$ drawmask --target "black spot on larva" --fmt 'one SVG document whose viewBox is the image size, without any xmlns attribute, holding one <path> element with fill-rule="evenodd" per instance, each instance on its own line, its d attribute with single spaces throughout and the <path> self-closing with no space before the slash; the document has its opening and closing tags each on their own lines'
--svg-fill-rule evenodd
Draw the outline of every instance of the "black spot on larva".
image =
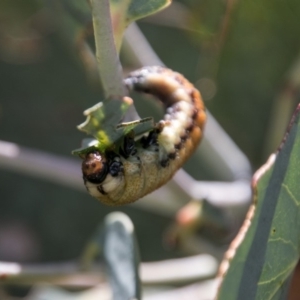
<svg viewBox="0 0 300 300">
<path fill-rule="evenodd" d="M 125 158 L 127 158 L 131 155 L 137 154 L 136 153 L 136 151 L 134 138 L 128 135 L 124 138 L 123 147 L 124 148 L 120 148 L 119 151 L 121 155 Z"/>
<path fill-rule="evenodd" d="M 176 143 L 175 148 L 176 150 L 180 150 L 182 148 L 183 144 L 181 142 L 177 144 Z"/>
<path fill-rule="evenodd" d="M 192 123 L 186 130 L 186 132 L 190 133 L 193 129 L 195 125 L 193 121 Z"/>
<path fill-rule="evenodd" d="M 97 189 L 101 194 L 106 195 L 108 194 L 104 191 L 102 186 L 100 185 L 96 187 L 98 188 Z"/>
<path fill-rule="evenodd" d="M 139 156 L 136 156 L 137 160 L 141 161 L 139 160 L 141 160 Z"/>
<path fill-rule="evenodd" d="M 188 136 L 186 135 L 185 135 L 181 137 L 181 142 L 183 143 L 187 140 Z"/>
<path fill-rule="evenodd" d="M 169 158 L 165 159 L 160 162 L 161 166 L 165 168 L 166 167 L 169 165 L 169 159 L 167 159 Z"/>
<path fill-rule="evenodd" d="M 128 158 L 128 157 L 124 151 L 122 147 L 119 148 L 119 153 L 122 157 L 127 158 Z"/>
<path fill-rule="evenodd" d="M 106 153 L 106 155 L 109 161 L 111 161 L 115 159 L 116 158 L 120 159 L 119 158 L 119 154 L 118 156 L 115 152 L 110 151 Z"/>
<path fill-rule="evenodd" d="M 111 176 L 115 177 L 119 175 L 119 173 L 123 170 L 123 166 L 121 162 L 115 161 L 114 162 L 113 161 L 109 167 L 109 172 L 111 175 Z"/>
<path fill-rule="evenodd" d="M 158 134 L 157 130 L 154 130 L 150 132 L 147 137 L 143 137 L 143 139 L 141 140 L 143 147 L 144 148 L 148 148 L 148 147 L 153 145 L 157 145 L 157 140 Z"/>
<path fill-rule="evenodd" d="M 143 147 L 144 147 L 147 139 L 147 137 L 143 136 L 140 141 Z"/>
<path fill-rule="evenodd" d="M 193 112 L 192 118 L 194 121 L 197 117 L 198 113 L 198 109 L 195 108 Z"/>
<path fill-rule="evenodd" d="M 172 152 L 174 153 L 170 153 L 168 156 L 168 158 L 173 160 L 174 159 L 176 158 L 176 152 Z"/>
</svg>

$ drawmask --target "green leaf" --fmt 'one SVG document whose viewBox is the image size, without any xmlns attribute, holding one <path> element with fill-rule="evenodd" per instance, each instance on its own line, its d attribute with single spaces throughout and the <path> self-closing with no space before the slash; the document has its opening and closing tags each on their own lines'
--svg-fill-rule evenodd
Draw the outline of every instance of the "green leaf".
<svg viewBox="0 0 300 300">
<path fill-rule="evenodd" d="M 141 120 L 137 120 L 132 122 L 120 123 L 128 109 L 132 104 L 132 99 L 128 97 L 124 97 L 122 101 L 114 99 L 109 101 L 101 102 L 86 110 L 83 114 L 88 117 L 85 122 L 78 126 L 78 129 L 85 132 L 90 135 L 91 135 L 96 139 L 87 139 L 83 141 L 83 147 L 73 151 L 73 154 L 80 155 L 95 150 L 104 151 L 109 148 L 116 148 L 127 134 L 133 133 L 134 137 L 136 137 L 144 133 L 148 132 L 154 128 L 154 123 L 153 118 L 146 118 Z"/>
<path fill-rule="evenodd" d="M 96 140 L 95 139 L 87 138 L 88 139 L 83 139 L 82 143 L 82 147 L 81 147 L 78 149 L 72 151 L 72 154 L 75 155 L 81 156 L 82 155 L 102 149 L 101 148 L 100 143 Z"/>
<path fill-rule="evenodd" d="M 108 273 L 108 277 L 113 293 L 113 299 L 137 299 L 135 300 L 141 299 L 141 284 L 139 276 L 139 265 L 140 259 L 138 245 L 137 245 L 133 223 L 127 215 L 121 212 L 111 213 L 105 218 L 103 232 L 103 242 L 101 246 L 103 247 L 103 255 L 106 265 Z"/>
<path fill-rule="evenodd" d="M 117 100 L 110 100 L 112 101 L 101 102 L 86 110 L 83 114 L 88 117 L 85 122 L 77 127 L 78 129 L 83 131 L 93 136 L 100 142 L 101 146 L 107 147 L 111 145 L 118 139 L 115 135 L 115 127 L 121 120 L 124 115 L 128 109 L 130 104 Z"/>
<path fill-rule="evenodd" d="M 169 5 L 171 4 L 171 0 L 142 0 L 144 1 L 138 0 L 132 0 L 130 3 L 127 13 L 127 25 L 131 24 L 130 23 L 139 19 L 155 13 L 165 8 Z"/>
<path fill-rule="evenodd" d="M 232 259 L 219 291 L 218 299 L 265 299 L 286 299 L 290 279 L 299 259 L 300 249 L 300 123 L 299 118 L 300 104 L 293 117 L 287 133 L 277 154 L 273 154 L 265 165 L 257 171 L 253 178 L 254 198 L 254 203 L 251 207 L 244 225 L 243 230 L 249 225 L 245 237 L 237 249 L 231 248 L 231 253 L 237 252 Z M 240 232 L 237 238 L 241 240 L 244 233 Z M 236 238 L 235 242 L 240 243 Z"/>
<path fill-rule="evenodd" d="M 121 49 L 120 48 L 124 32 L 127 27 L 130 23 L 139 19 L 155 13 L 163 9 L 171 4 L 171 0 L 110 0 L 110 4 L 111 16 L 113 25 L 114 35 L 117 50 Z"/>
<path fill-rule="evenodd" d="M 136 137 L 150 131 L 151 130 L 155 128 L 154 122 L 152 117 L 148 117 L 143 119 L 130 122 L 121 123 L 116 126 L 116 132 L 117 130 L 118 134 L 122 134 L 123 136 L 130 133 L 132 131 L 134 132 L 134 136 Z"/>
<path fill-rule="evenodd" d="M 103 223 L 98 227 L 93 236 L 86 246 L 81 259 L 81 269 L 87 271 L 93 267 L 96 260 L 99 259 L 99 253 L 103 257 L 106 265 L 107 276 L 109 280 L 113 293 L 112 299 L 140 299 L 141 288 L 139 274 L 139 265 L 140 261 L 138 245 L 137 245 L 134 226 L 130 218 L 122 212 L 113 212 L 106 216 Z"/>
</svg>

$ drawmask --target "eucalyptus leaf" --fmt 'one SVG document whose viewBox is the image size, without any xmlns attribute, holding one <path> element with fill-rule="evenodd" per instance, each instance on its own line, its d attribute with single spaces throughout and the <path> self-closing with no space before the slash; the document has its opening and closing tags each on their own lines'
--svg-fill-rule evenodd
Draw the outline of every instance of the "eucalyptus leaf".
<svg viewBox="0 0 300 300">
<path fill-rule="evenodd" d="M 91 135 L 96 139 L 88 139 L 83 142 L 82 148 L 73 151 L 72 154 L 79 155 L 96 150 L 103 151 L 115 148 L 126 135 L 131 133 L 135 136 L 138 136 L 144 133 L 148 132 L 154 128 L 154 122 L 152 117 L 131 122 L 121 123 L 121 121 L 132 103 L 132 99 L 128 97 L 124 97 L 122 101 L 113 99 L 109 101 L 101 102 L 86 110 L 83 114 L 88 117 L 85 122 L 78 126 L 78 129 L 85 132 L 90 135 Z"/>
<path fill-rule="evenodd" d="M 122 1 L 118 0 L 110 0 L 110 4 L 111 16 L 113 25 L 114 35 L 116 47 L 119 51 L 122 41 L 124 32 L 127 27 L 130 23 L 147 16 L 155 13 L 163 9 L 168 6 L 171 2 L 171 0 L 126 0 Z"/>
<path fill-rule="evenodd" d="M 299 105 L 294 115 L 286 135 L 277 154 L 273 154 L 268 161 L 253 177 L 254 200 L 242 230 L 249 226 L 245 236 L 238 249 L 230 248 L 231 253 L 237 252 L 229 262 L 229 266 L 219 291 L 218 299 L 265 299 L 285 299 L 287 295 L 290 279 L 299 259 L 300 248 L 300 130 Z M 238 239 L 242 239 L 242 231 L 234 242 L 239 243 Z"/>
<path fill-rule="evenodd" d="M 83 114 L 88 117 L 85 122 L 77 127 L 78 129 L 83 131 L 90 135 L 94 136 L 99 142 L 99 147 L 104 149 L 113 145 L 120 137 L 115 129 L 116 126 L 122 119 L 132 102 L 116 100 L 113 99 L 105 102 L 101 102 L 86 110 Z"/>
<path fill-rule="evenodd" d="M 79 155 L 79 156 L 83 154 L 89 153 L 98 150 L 100 150 L 101 147 L 99 142 L 97 140 L 89 138 L 85 139 L 83 139 L 82 143 L 82 147 L 81 147 L 77 149 L 72 151 L 72 154 L 75 155 Z"/>
<path fill-rule="evenodd" d="M 171 4 L 171 0 L 132 0 L 130 3 L 127 13 L 127 25 L 131 24 L 130 23 L 139 19 L 155 13 L 165 8 L 169 5 Z"/>
<path fill-rule="evenodd" d="M 134 132 L 134 136 L 138 136 L 150 131 L 151 130 L 155 127 L 153 118 L 152 117 L 148 117 L 143 119 L 130 122 L 122 123 L 118 124 L 116 127 L 116 129 L 118 133 L 123 135 L 128 134 L 132 131 Z"/>
</svg>

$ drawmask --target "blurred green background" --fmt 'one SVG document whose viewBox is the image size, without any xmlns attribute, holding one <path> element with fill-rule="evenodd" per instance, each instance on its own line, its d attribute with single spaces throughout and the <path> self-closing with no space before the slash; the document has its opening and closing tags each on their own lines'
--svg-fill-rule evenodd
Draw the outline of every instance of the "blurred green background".
<svg viewBox="0 0 300 300">
<path fill-rule="evenodd" d="M 254 169 L 258 168 L 266 159 L 271 150 L 275 150 L 292 110 L 299 99 L 299 84 L 297 80 L 300 72 L 297 68 L 300 46 L 300 2 L 296 0 L 285 1 L 249 0 L 242 1 L 234 0 L 188 0 L 174 2 L 171 7 L 161 13 L 137 22 L 141 29 L 158 55 L 168 67 L 183 74 L 201 90 L 207 107 L 225 130 L 248 157 Z M 84 121 L 82 111 L 101 100 L 101 89 L 87 74 L 77 50 L 75 41 L 83 26 L 73 19 L 69 1 L 0 0 L 0 139 L 21 145 L 68 157 L 73 149 L 78 147 L 84 135 L 75 128 Z M 99 203 L 88 195 L 41 180 L 0 168 L 0 260 L 27 261 L 59 261 L 78 257 L 85 243 L 105 214 L 114 210 Z M 142 260 L 154 260 L 181 255 L 178 251 L 166 251 L 161 243 L 162 233 L 171 220 L 129 206 L 121 209 L 131 217 L 136 227 Z M 125 71 L 132 68 L 124 52 L 122 56 Z M 282 116 L 281 111 L 288 112 Z M 78 169 L 81 162 L 78 158 Z"/>
</svg>

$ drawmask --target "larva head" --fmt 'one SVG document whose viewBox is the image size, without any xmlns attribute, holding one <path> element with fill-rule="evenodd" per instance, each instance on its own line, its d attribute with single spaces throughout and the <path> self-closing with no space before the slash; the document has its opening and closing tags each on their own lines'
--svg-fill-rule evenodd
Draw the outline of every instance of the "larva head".
<svg viewBox="0 0 300 300">
<path fill-rule="evenodd" d="M 91 196 L 95 197 L 102 202 L 108 205 L 122 205 L 119 201 L 124 192 L 124 188 L 125 182 L 124 178 L 123 165 L 119 157 L 113 153 L 102 153 L 95 151 L 86 155 L 82 163 L 82 171 L 85 185 Z"/>
<path fill-rule="evenodd" d="M 86 156 L 82 163 L 82 171 L 84 179 L 84 180 L 94 184 L 98 184 L 102 183 L 105 179 L 108 173 L 109 168 L 108 167 L 108 163 L 105 157 L 98 152 L 96 151 L 97 152 L 92 152 L 86 155 Z"/>
</svg>

